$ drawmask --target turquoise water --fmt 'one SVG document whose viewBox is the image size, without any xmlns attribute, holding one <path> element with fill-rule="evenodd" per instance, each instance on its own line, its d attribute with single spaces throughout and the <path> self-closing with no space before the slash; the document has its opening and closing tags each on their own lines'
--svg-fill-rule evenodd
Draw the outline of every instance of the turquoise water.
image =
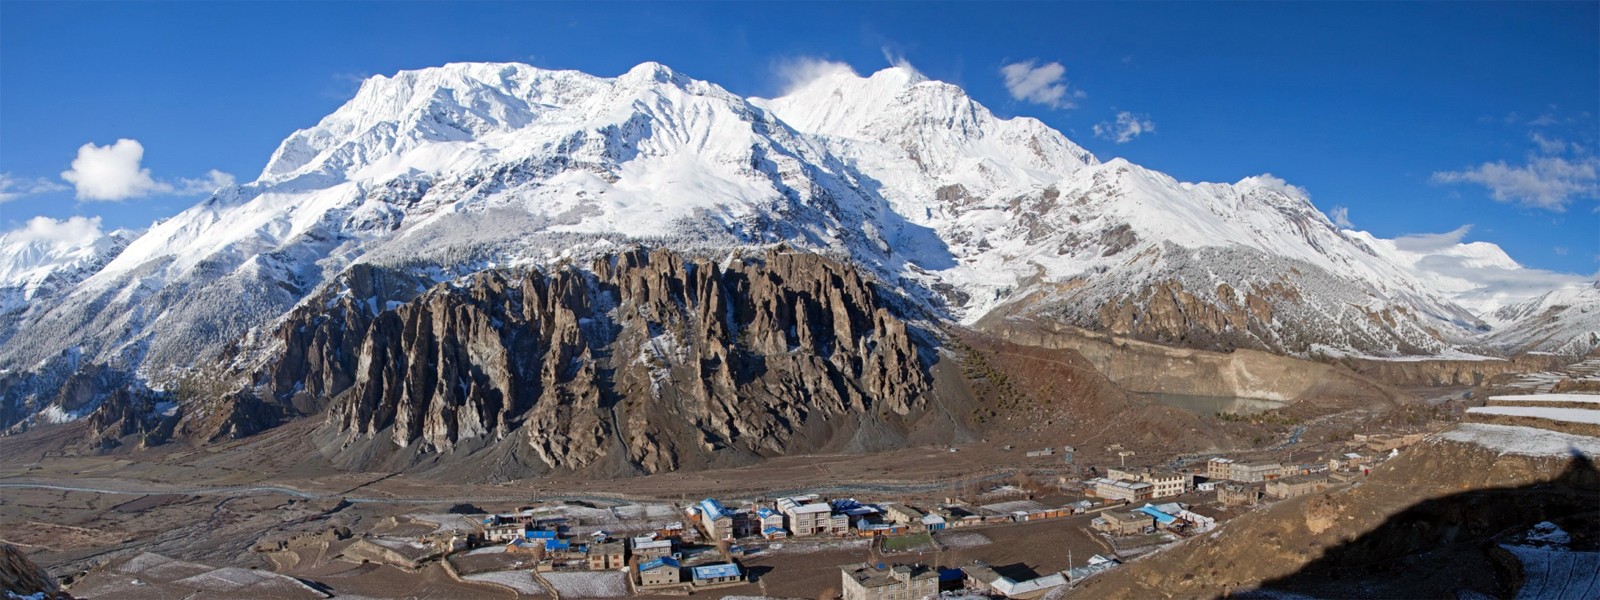
<svg viewBox="0 0 1600 600">
<path fill-rule="evenodd" d="M 1219 412 L 1240 415 L 1251 415 L 1287 406 L 1284 402 L 1248 398 L 1205 396 L 1157 393 L 1146 393 L 1140 395 L 1160 403 L 1204 415 L 1213 415 Z"/>
</svg>

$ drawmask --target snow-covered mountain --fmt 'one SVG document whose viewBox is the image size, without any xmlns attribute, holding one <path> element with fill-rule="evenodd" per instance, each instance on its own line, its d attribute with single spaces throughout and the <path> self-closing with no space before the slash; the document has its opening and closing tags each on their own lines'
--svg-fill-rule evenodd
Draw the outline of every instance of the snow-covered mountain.
<svg viewBox="0 0 1600 600">
<path fill-rule="evenodd" d="M 36 298 L 44 298 L 68 289 L 99 270 L 125 248 L 139 233 L 120 229 L 107 233 L 101 231 L 99 218 L 73 217 L 60 221 L 44 217 L 35 217 L 20 228 L 0 234 L 0 315 L 18 312 Z"/>
<path fill-rule="evenodd" d="M 777 243 L 852 258 L 935 316 L 969 323 L 1016 314 L 1048 316 L 1088 327 L 1190 345 L 1265 348 L 1289 353 L 1430 354 L 1480 342 L 1493 321 L 1439 280 L 1425 277 L 1382 240 L 1336 228 L 1298 188 L 1265 174 L 1232 184 L 1185 183 L 1119 159 L 1103 162 L 1036 119 L 997 117 L 956 87 L 897 66 L 866 77 L 837 68 L 775 99 L 748 99 L 650 62 L 613 78 L 513 64 L 469 63 L 373 77 L 342 108 L 284 140 L 255 181 L 228 187 L 125 244 L 95 238 L 52 253 L 6 249 L 0 258 L 0 282 L 29 293 L 0 325 L 0 368 L 27 368 L 65 353 L 154 375 L 208 357 L 334 285 L 350 265 L 365 263 L 405 270 L 428 281 L 442 281 L 492 266 L 550 263 L 638 242 L 706 253 Z"/>
</svg>

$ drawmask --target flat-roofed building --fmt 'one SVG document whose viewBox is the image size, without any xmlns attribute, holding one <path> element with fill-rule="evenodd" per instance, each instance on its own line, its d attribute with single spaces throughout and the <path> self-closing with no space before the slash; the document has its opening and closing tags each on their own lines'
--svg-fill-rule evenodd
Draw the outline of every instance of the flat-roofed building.
<svg viewBox="0 0 1600 600">
<path fill-rule="evenodd" d="M 1154 493 L 1154 486 L 1150 483 L 1098 478 L 1090 481 L 1094 484 L 1095 494 L 1101 498 L 1114 501 L 1136 502 L 1151 499 Z"/>
<path fill-rule="evenodd" d="M 672 555 L 673 543 L 671 539 L 653 539 L 645 536 L 644 538 L 633 538 L 631 542 L 633 555 L 642 560 L 649 560 Z"/>
<path fill-rule="evenodd" d="M 622 568 L 626 563 L 626 547 L 620 540 L 613 542 L 595 543 L 588 545 L 587 558 L 590 570 L 606 570 Z"/>
<path fill-rule="evenodd" d="M 655 586 L 676 585 L 681 583 L 681 567 L 675 559 L 668 557 L 659 557 L 640 564 L 637 573 L 640 585 L 647 587 Z"/>
<path fill-rule="evenodd" d="M 737 564 L 727 563 L 716 564 L 691 567 L 691 580 L 694 585 L 698 586 L 717 585 L 741 581 L 743 577 L 741 569 Z"/>
<path fill-rule="evenodd" d="M 833 529 L 831 520 L 832 512 L 831 506 L 827 502 L 807 497 L 785 497 L 778 500 L 776 504 L 779 512 L 786 518 L 789 531 L 795 536 L 809 536 L 821 533 L 832 533 Z M 844 521 L 844 528 L 848 532 L 848 516 Z"/>
<path fill-rule="evenodd" d="M 1274 462 L 1236 462 L 1231 465 L 1229 479 L 1241 482 L 1252 483 L 1275 479 L 1281 476 L 1283 468 L 1281 464 Z"/>
<path fill-rule="evenodd" d="M 843 596 L 844 600 L 918 600 L 939 594 L 939 574 L 936 569 L 921 565 L 898 565 L 882 568 L 864 563 L 841 566 Z"/>
<path fill-rule="evenodd" d="M 1225 483 L 1215 486 L 1218 502 L 1226 506 L 1240 506 L 1257 504 L 1263 496 L 1262 487 L 1237 483 Z"/>
<path fill-rule="evenodd" d="M 1106 511 L 1094 520 L 1094 524 L 1097 528 L 1115 535 L 1134 535 L 1154 526 L 1155 519 L 1152 515 L 1139 511 Z"/>
<path fill-rule="evenodd" d="M 1231 479 L 1232 475 L 1232 468 L 1233 460 L 1219 457 L 1210 459 L 1207 463 L 1207 477 L 1211 480 L 1220 480 Z"/>
<path fill-rule="evenodd" d="M 1314 473 L 1281 478 L 1266 483 L 1265 492 L 1270 497 L 1281 499 L 1290 498 L 1323 491 L 1327 489 L 1329 479 L 1325 473 Z"/>
</svg>

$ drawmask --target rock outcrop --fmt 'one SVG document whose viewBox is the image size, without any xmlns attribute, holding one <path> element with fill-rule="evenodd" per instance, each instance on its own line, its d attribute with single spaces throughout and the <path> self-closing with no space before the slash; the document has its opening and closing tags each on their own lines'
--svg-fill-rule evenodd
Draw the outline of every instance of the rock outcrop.
<svg viewBox="0 0 1600 600">
<path fill-rule="evenodd" d="M 10 544 L 0 544 L 0 597 L 8 597 L 12 596 L 46 598 L 70 598 L 70 596 L 60 592 L 58 584 L 46 571 L 35 564 L 18 548 Z"/>
<path fill-rule="evenodd" d="M 603 463 L 649 473 L 675 469 L 719 454 L 758 457 L 826 447 L 859 428 L 861 419 L 879 423 L 912 414 L 930 380 L 909 325 L 886 308 L 871 283 L 853 268 L 817 255 L 780 250 L 723 264 L 664 251 L 635 250 L 600 259 L 583 269 L 570 265 L 544 272 L 486 271 L 435 289 L 374 317 L 356 345 L 344 341 L 313 352 L 285 352 L 285 362 L 327 356 L 322 368 L 347 371 L 321 374 L 325 391 L 352 382 L 328 407 L 324 432 L 335 432 L 346 446 L 377 441 L 424 455 L 452 452 L 464 446 L 514 439 L 551 469 L 579 469 Z M 321 332 L 304 321 L 279 328 L 312 342 L 348 338 L 348 330 Z M 292 375 L 268 381 L 270 391 L 300 376 L 281 362 L 267 371 Z"/>
</svg>

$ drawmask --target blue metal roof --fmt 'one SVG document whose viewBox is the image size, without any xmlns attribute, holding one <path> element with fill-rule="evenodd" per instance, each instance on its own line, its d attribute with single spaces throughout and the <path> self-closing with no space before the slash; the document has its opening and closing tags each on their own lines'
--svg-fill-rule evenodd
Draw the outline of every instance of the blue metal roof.
<svg viewBox="0 0 1600 600">
<path fill-rule="evenodd" d="M 757 512 L 758 516 L 764 518 L 772 516 L 776 514 L 772 509 L 763 507 L 758 509 Z"/>
<path fill-rule="evenodd" d="M 674 568 L 678 568 L 679 564 L 675 559 L 668 557 L 661 557 L 643 563 L 638 567 L 641 572 L 653 570 L 665 566 L 669 566 Z"/>
<path fill-rule="evenodd" d="M 692 576 L 696 579 L 708 579 L 726 577 L 738 577 L 741 573 L 740 569 L 737 564 L 728 563 L 694 567 L 692 570 Z"/>
<path fill-rule="evenodd" d="M 783 528 L 774 526 L 769 526 L 763 529 L 763 534 L 785 533 L 785 530 Z"/>
<path fill-rule="evenodd" d="M 1159 523 L 1164 525 L 1174 523 L 1178 518 L 1160 511 L 1149 505 L 1146 505 L 1135 510 L 1151 515 Z"/>
<path fill-rule="evenodd" d="M 530 530 L 524 532 L 524 537 L 528 539 L 554 539 L 557 537 L 555 531 L 545 530 Z"/>
<path fill-rule="evenodd" d="M 727 514 L 729 512 L 721 503 L 714 499 L 710 498 L 706 498 L 700 502 L 701 509 L 707 515 L 713 518 L 720 517 Z"/>
<path fill-rule="evenodd" d="M 545 550 L 570 549 L 570 542 L 565 540 L 549 539 L 545 539 Z"/>
</svg>

